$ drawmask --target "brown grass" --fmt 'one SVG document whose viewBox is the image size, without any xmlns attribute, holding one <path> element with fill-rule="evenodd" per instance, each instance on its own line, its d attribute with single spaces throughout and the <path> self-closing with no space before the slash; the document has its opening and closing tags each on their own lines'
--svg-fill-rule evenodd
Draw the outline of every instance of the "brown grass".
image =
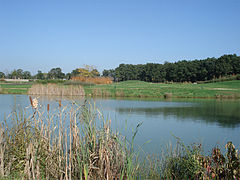
<svg viewBox="0 0 240 180">
<path fill-rule="evenodd" d="M 85 94 L 83 87 L 79 85 L 69 85 L 65 86 L 54 84 L 49 84 L 45 85 L 41 84 L 35 84 L 28 90 L 28 94 L 33 95 L 48 95 L 65 96 L 84 96 Z"/>
<path fill-rule="evenodd" d="M 92 92 L 92 96 L 97 97 L 111 97 L 111 93 L 108 91 L 104 89 L 96 88 L 94 88 Z"/>
<path fill-rule="evenodd" d="M 72 78 L 71 80 L 83 82 L 87 83 L 100 84 L 111 84 L 113 83 L 111 79 L 112 78 L 106 77 L 83 77 L 79 76 L 81 77 L 72 77 Z"/>
<path fill-rule="evenodd" d="M 117 96 L 115 97 L 124 97 L 125 95 L 123 90 L 118 90 L 120 91 L 116 91 L 115 95 Z"/>
<path fill-rule="evenodd" d="M 81 105 L 73 104 L 70 107 L 64 106 L 60 100 L 58 106 L 58 112 L 52 113 L 50 105 L 47 105 L 46 112 L 44 112 L 37 107 L 32 106 L 33 113 L 29 117 L 21 113 L 14 112 L 10 118 L 14 122 L 11 122 L 11 127 L 8 127 L 8 123 L 0 124 L 0 178 L 6 176 L 10 176 L 17 173 L 24 179 L 63 179 L 67 180 L 76 179 L 94 180 L 101 179 L 133 179 L 135 170 L 132 164 L 133 160 L 133 156 L 127 147 L 123 138 L 117 133 L 113 133 L 110 128 L 111 126 L 111 121 L 106 121 L 102 119 L 101 126 L 97 128 L 95 120 L 97 114 L 94 113 L 91 106 L 87 108 L 88 104 Z M 30 98 L 31 105 L 35 99 Z"/>
</svg>

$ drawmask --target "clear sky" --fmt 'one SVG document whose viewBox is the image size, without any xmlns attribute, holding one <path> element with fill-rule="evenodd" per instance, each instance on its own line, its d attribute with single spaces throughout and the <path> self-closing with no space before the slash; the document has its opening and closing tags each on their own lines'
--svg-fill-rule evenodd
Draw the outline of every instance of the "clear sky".
<svg viewBox="0 0 240 180">
<path fill-rule="evenodd" d="M 185 59 L 188 60 L 197 59 L 201 59 L 209 57 L 218 57 L 224 54 L 240 54 L 240 0 L 0 0 L 0 71 L 4 72 L 19 68 L 29 71 L 34 74 L 39 70 L 46 72 L 55 67 L 61 67 L 64 73 L 69 72 L 78 67 L 82 67 L 85 64 L 94 65 L 101 71 L 104 69 L 116 68 L 120 63 L 143 64 L 148 62 L 163 63 L 166 61 L 172 62 Z"/>
</svg>

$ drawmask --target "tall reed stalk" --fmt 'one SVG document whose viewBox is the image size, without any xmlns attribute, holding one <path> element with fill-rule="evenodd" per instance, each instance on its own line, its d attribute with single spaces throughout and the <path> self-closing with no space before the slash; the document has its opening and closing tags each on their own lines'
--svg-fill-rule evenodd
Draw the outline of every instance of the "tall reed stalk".
<svg viewBox="0 0 240 180">
<path fill-rule="evenodd" d="M 76 179 L 133 179 L 136 168 L 133 164 L 134 154 L 124 145 L 124 138 L 116 132 L 111 131 L 111 121 L 100 118 L 102 125 L 97 125 L 96 121 L 98 113 L 94 109 L 94 107 L 86 103 L 82 105 L 75 104 L 64 106 L 59 102 L 57 111 L 52 110 L 48 103 L 45 111 L 43 107 L 39 107 L 38 100 L 30 98 L 32 113 L 29 115 L 20 111 L 11 114 L 11 123 L 6 121 L 0 126 L 0 177 L 16 174 L 25 179 L 63 179 L 67 180 Z M 7 126 L 11 124 L 11 127 Z"/>
</svg>

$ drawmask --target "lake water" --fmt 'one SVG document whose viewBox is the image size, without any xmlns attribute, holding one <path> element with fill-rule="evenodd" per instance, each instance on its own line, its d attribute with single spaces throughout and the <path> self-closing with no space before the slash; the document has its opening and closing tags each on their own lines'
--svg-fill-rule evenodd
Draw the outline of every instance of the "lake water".
<svg viewBox="0 0 240 180">
<path fill-rule="evenodd" d="M 225 145 L 228 141 L 232 141 L 240 149 L 240 100 L 221 100 L 181 99 L 172 100 L 142 99 L 91 99 L 90 101 L 95 104 L 105 117 L 111 119 L 113 129 L 120 131 L 123 134 L 130 138 L 132 134 L 132 130 L 140 123 L 142 123 L 136 137 L 135 142 L 146 151 L 150 153 L 158 153 L 160 149 L 170 142 L 174 143 L 176 139 L 174 136 L 181 138 L 185 144 L 195 143 L 202 143 L 206 152 L 216 145 Z M 2 121 L 4 118 L 4 114 L 8 115 L 11 111 L 17 107 L 24 107 L 29 106 L 29 97 L 26 95 L 0 95 L 0 117 Z M 40 97 L 39 99 L 41 104 L 46 105 L 49 103 L 53 105 L 57 103 L 58 97 L 54 98 Z M 83 103 L 84 99 L 80 98 L 68 99 L 70 98 L 63 98 L 63 104 L 69 103 L 73 100 L 81 104 Z"/>
</svg>

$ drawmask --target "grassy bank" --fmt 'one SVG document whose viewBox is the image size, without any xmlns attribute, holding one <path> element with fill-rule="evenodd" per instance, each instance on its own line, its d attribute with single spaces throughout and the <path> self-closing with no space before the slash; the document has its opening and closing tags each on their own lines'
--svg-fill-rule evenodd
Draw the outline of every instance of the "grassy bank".
<svg viewBox="0 0 240 180">
<path fill-rule="evenodd" d="M 235 99 L 240 98 L 240 80 L 234 80 L 232 81 L 228 81 L 208 83 L 197 84 L 189 83 L 174 83 L 170 84 L 162 83 L 151 83 L 140 81 L 126 81 L 117 83 L 101 85 L 97 85 L 84 83 L 80 83 L 68 81 L 62 81 L 57 83 L 67 86 L 72 85 L 81 85 L 84 87 L 85 95 L 95 97 L 149 97 L 162 98 L 164 97 L 169 98 L 173 97 L 174 98 L 228 98 Z M 13 94 L 27 94 L 28 89 L 33 85 L 29 83 L 25 84 L 21 84 L 1 83 L 0 86 L 0 93 Z M 44 84 L 45 81 L 41 82 L 37 82 Z"/>
<path fill-rule="evenodd" d="M 211 83 L 204 84 L 180 83 L 167 84 L 163 83 L 151 83 L 139 81 L 128 81 L 116 83 L 108 85 L 98 85 L 91 87 L 85 87 L 85 94 L 92 96 L 101 96 L 106 97 L 110 96 L 115 97 L 157 97 L 161 98 L 165 97 L 182 98 L 240 98 L 240 83 L 239 79 L 234 81 L 230 81 Z"/>
<path fill-rule="evenodd" d="M 201 145 L 185 146 L 179 139 L 176 149 L 170 146 L 164 151 L 159 151 L 159 157 L 146 155 L 143 161 L 139 160 L 138 155 L 138 150 L 134 145 L 134 139 L 137 134 L 139 126 L 136 127 L 131 139 L 127 139 L 118 132 L 111 131 L 111 121 L 104 119 L 99 111 L 95 109 L 89 104 L 78 105 L 74 103 L 71 105 L 65 106 L 59 101 L 57 109 L 53 109 L 49 105 L 43 106 L 39 106 L 37 100 L 30 98 L 32 113 L 28 114 L 21 111 L 14 111 L 8 119 L 0 125 L 0 179 L 85 179 L 83 180 L 94 179 L 152 179 L 236 179 L 240 178 L 240 158 L 237 150 L 231 142 L 227 143 L 225 156 L 218 147 L 215 147 L 210 155 L 204 155 L 202 151 Z M 100 117 L 100 123 L 96 123 L 97 117 Z"/>
<path fill-rule="evenodd" d="M 11 82 L 12 83 L 2 82 L 0 80 L 0 93 L 3 94 L 27 94 L 28 89 L 34 84 L 32 83 L 23 83 L 15 82 L 17 83 Z"/>
</svg>

